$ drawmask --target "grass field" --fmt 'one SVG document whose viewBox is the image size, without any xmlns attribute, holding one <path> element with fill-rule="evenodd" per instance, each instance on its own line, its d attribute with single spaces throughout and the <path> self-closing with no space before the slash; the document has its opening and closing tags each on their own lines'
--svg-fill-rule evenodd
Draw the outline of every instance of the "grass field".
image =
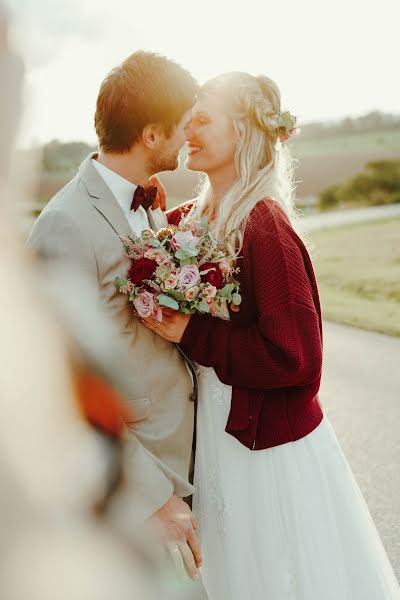
<svg viewBox="0 0 400 600">
<path fill-rule="evenodd" d="M 313 247 L 312 254 L 320 291 L 323 314 L 324 318 L 391 335 L 400 336 L 400 218 L 389 220 L 345 226 L 329 230 L 311 232 L 308 237 Z"/>
<path fill-rule="evenodd" d="M 297 193 L 297 198 L 305 198 L 316 195 L 327 186 L 345 181 L 364 169 L 366 163 L 375 160 L 400 157 L 400 130 L 382 130 L 373 132 L 333 135 L 326 138 L 315 138 L 309 139 L 295 136 L 293 144 L 293 154 L 300 161 L 294 176 L 298 182 Z M 198 185 L 199 174 L 187 171 L 184 167 L 186 152 L 184 147 L 182 154 L 181 166 L 176 172 L 166 172 L 160 177 L 166 186 L 169 198 L 173 204 L 179 203 L 192 197 L 193 190 Z M 34 200 L 41 204 L 45 204 L 71 177 L 74 173 L 43 172 L 34 192 Z"/>
<path fill-rule="evenodd" d="M 400 155 L 400 129 L 386 130 L 383 129 L 372 132 L 362 132 L 358 133 L 333 135 L 325 138 L 302 139 L 301 135 L 295 137 L 293 144 L 294 155 L 300 159 L 307 157 L 318 156 L 334 156 L 346 154 L 356 155 L 361 154 L 391 154 Z"/>
</svg>

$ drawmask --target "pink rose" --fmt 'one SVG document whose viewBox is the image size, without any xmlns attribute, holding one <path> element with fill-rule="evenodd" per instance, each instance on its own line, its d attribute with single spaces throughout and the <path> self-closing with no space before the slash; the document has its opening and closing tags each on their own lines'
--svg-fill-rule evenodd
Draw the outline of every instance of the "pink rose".
<svg viewBox="0 0 400 600">
<path fill-rule="evenodd" d="M 186 291 L 185 293 L 185 297 L 188 301 L 192 301 L 196 296 L 199 290 L 200 289 L 196 286 L 194 286 Z"/>
<path fill-rule="evenodd" d="M 134 305 L 137 312 L 141 318 L 146 318 L 155 314 L 156 312 L 156 308 L 154 300 L 154 295 L 147 291 L 141 291 L 136 297 L 133 302 Z"/>
<path fill-rule="evenodd" d="M 197 266 L 191 265 L 187 265 L 180 268 L 177 274 L 179 286 L 184 289 L 188 289 L 195 286 L 199 282 L 200 278 L 200 274 Z"/>
<path fill-rule="evenodd" d="M 195 248 L 199 238 L 194 236 L 191 231 L 178 231 L 171 237 L 171 245 L 174 251 L 180 250 L 182 244 L 187 245 L 192 248 Z"/>
<path fill-rule="evenodd" d="M 166 278 L 163 283 L 163 284 L 165 290 L 170 289 L 175 289 L 178 283 L 178 277 L 174 274 L 172 274 Z"/>
<path fill-rule="evenodd" d="M 217 288 L 212 285 L 209 284 L 204 287 L 202 291 L 204 297 L 208 299 L 214 298 L 217 292 Z"/>
</svg>

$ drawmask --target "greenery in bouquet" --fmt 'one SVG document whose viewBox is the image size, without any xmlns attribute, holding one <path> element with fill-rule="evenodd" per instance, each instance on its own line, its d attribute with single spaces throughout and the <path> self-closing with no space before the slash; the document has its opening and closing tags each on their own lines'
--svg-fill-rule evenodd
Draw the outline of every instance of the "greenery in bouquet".
<svg viewBox="0 0 400 600">
<path fill-rule="evenodd" d="M 150 230 L 143 231 L 140 237 L 133 235 L 123 240 L 126 255 L 131 262 L 126 278 L 116 278 L 115 284 L 119 292 L 128 295 L 134 311 L 142 318 L 156 316 L 158 320 L 162 321 L 162 306 L 187 314 L 201 313 L 229 319 L 229 306 L 236 312 L 241 302 L 240 285 L 234 276 L 240 270 L 233 265 L 232 257 L 229 252 L 227 240 L 217 241 L 210 232 L 207 220 L 204 218 L 198 221 L 184 222 L 178 226 L 167 226 L 156 233 Z"/>
</svg>

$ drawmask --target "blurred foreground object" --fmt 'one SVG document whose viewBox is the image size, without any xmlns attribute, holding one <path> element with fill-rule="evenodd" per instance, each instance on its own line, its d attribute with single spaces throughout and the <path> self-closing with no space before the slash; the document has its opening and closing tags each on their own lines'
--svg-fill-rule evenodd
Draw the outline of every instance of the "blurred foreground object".
<svg viewBox="0 0 400 600">
<path fill-rule="evenodd" d="M 0 115 L 0 129 L 1 133 L 0 148 L 0 178 L 4 179 L 8 176 L 12 151 L 17 130 L 17 126 L 21 110 L 21 88 L 24 69 L 22 61 L 18 56 L 9 50 L 8 45 L 8 36 L 6 14 L 5 10 L 0 0 L 0 80 L 1 84 Z"/>
<path fill-rule="evenodd" d="M 99 337 L 83 339 L 88 330 L 69 329 L 69 319 L 74 313 L 67 300 L 56 315 L 44 298 L 50 298 L 40 275 L 33 269 L 8 210 L 16 195 L 9 183 L 9 166 L 19 118 L 23 68 L 20 60 L 8 50 L 5 12 L 0 4 L 0 266 L 0 528 L 0 587 L 2 600 L 150 600 L 169 596 L 155 570 L 155 563 L 143 543 L 136 542 L 136 538 L 152 539 L 150 533 L 132 529 L 124 536 L 116 524 L 118 520 L 109 509 L 114 492 L 120 488 L 119 474 L 122 430 L 118 402 L 106 382 L 107 365 L 102 372 L 103 347 L 87 352 L 89 343 L 97 344 Z M 87 392 L 87 385 L 93 386 L 96 380 L 105 410 L 98 412 Z M 50 289 L 52 276 L 47 272 L 45 276 Z M 189 598 L 173 592 L 172 598 Z M 86 327 L 94 327 L 92 319 Z"/>
</svg>

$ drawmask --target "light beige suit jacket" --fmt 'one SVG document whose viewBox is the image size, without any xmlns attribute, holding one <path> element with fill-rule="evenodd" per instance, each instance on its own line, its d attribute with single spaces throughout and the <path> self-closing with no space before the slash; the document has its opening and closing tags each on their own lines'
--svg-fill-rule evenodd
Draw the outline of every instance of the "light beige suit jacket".
<svg viewBox="0 0 400 600">
<path fill-rule="evenodd" d="M 50 258 L 63 258 L 75 263 L 98 288 L 99 304 L 105 307 L 119 329 L 120 343 L 124 345 L 124 354 L 129 360 L 131 391 L 127 401 L 135 418 L 129 429 L 128 474 L 131 488 L 137 496 L 138 504 L 145 505 L 143 516 L 149 516 L 164 504 L 173 493 L 184 498 L 192 494 L 193 488 L 188 481 L 192 449 L 194 417 L 193 387 L 189 373 L 182 357 L 175 345 L 162 339 L 146 328 L 133 316 L 126 296 L 116 292 L 114 277 L 126 275 L 130 260 L 125 257 L 121 239 L 132 233 L 130 226 L 115 198 L 92 164 L 92 154 L 82 164 L 77 175 L 51 200 L 37 220 L 31 232 L 28 244 Z M 156 230 L 166 225 L 165 216 L 150 209 L 148 213 L 150 224 Z M 68 289 L 73 291 L 73 282 L 66 282 Z"/>
</svg>

